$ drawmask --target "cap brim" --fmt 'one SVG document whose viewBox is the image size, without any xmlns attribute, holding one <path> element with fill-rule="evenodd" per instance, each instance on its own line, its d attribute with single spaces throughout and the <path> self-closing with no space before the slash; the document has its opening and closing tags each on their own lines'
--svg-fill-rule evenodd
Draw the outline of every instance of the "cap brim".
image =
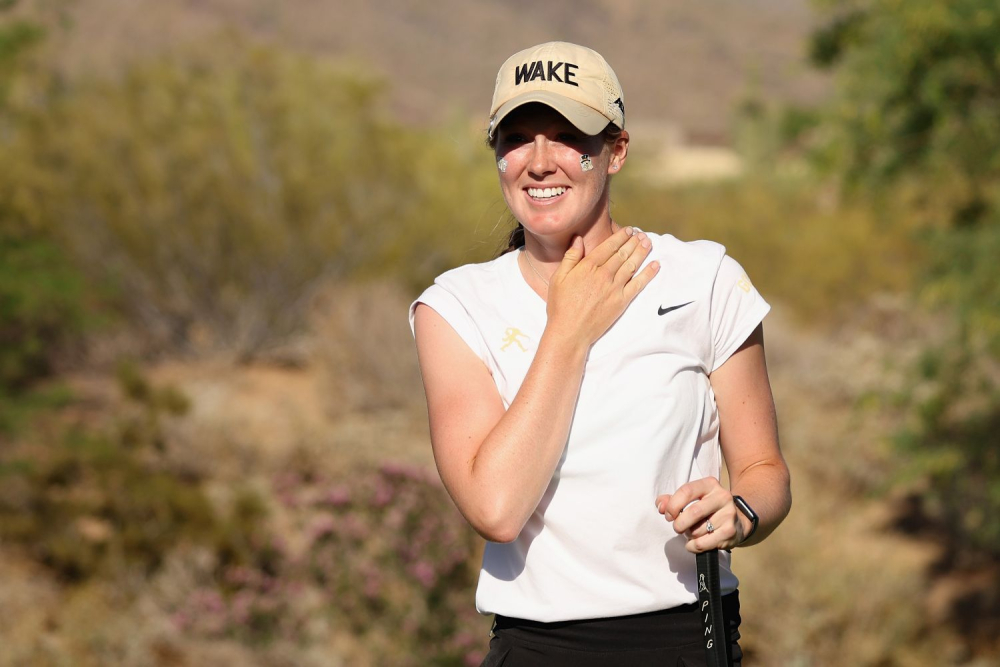
<svg viewBox="0 0 1000 667">
<path fill-rule="evenodd" d="M 517 108 L 529 103 L 542 103 L 554 109 L 567 119 L 571 124 L 585 134 L 590 135 L 596 135 L 602 132 L 608 124 L 612 121 L 600 112 L 582 103 L 548 91 L 530 91 L 509 100 L 498 109 L 491 119 L 489 135 L 492 138 L 503 119 Z"/>
</svg>

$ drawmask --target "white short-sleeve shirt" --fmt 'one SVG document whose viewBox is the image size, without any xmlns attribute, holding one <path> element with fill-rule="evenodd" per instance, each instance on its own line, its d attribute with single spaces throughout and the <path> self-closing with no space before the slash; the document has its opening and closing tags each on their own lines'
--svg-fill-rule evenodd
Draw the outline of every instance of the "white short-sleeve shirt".
<svg viewBox="0 0 1000 667">
<path fill-rule="evenodd" d="M 688 481 L 721 474 L 718 412 L 708 376 L 734 353 L 770 310 L 737 262 L 725 254 L 724 246 L 708 241 L 682 242 L 671 236 L 647 233 L 653 245 L 646 262 L 658 260 L 662 269 L 590 350 L 566 448 L 543 498 L 516 540 L 507 544 L 487 543 L 476 598 L 478 611 L 547 622 L 643 613 L 695 602 L 696 558 L 684 549 L 685 537 L 677 535 L 653 505 L 658 494 L 671 493 Z M 463 266 L 442 274 L 410 307 L 411 326 L 416 303 L 424 303 L 439 313 L 489 369 L 505 408 L 510 406 L 527 372 L 546 323 L 546 304 L 522 278 L 515 250 L 489 262 Z M 738 583 L 729 566 L 729 554 L 721 552 L 722 593 L 733 591 Z"/>
</svg>

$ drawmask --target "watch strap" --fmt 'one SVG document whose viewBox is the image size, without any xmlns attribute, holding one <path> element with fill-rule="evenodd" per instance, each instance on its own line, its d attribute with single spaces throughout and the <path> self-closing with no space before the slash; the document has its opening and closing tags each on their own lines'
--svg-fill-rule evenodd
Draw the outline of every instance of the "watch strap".
<svg viewBox="0 0 1000 667">
<path fill-rule="evenodd" d="M 742 496 L 734 495 L 733 498 L 734 503 L 739 510 L 751 521 L 751 529 L 743 538 L 742 543 L 749 539 L 756 532 L 759 521 L 759 517 L 749 505 Z"/>
</svg>

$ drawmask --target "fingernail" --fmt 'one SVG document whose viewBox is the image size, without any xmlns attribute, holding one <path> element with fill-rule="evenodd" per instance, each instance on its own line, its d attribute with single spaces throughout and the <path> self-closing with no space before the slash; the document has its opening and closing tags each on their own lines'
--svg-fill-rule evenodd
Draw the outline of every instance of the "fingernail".
<svg viewBox="0 0 1000 667">
<path fill-rule="evenodd" d="M 643 247 L 648 249 L 651 245 L 650 241 L 644 236 L 643 235 L 641 242 L 642 247 Z"/>
<path fill-rule="evenodd" d="M 632 236 L 634 233 L 634 229 L 631 227 L 626 227 L 625 229 L 627 236 Z"/>
</svg>

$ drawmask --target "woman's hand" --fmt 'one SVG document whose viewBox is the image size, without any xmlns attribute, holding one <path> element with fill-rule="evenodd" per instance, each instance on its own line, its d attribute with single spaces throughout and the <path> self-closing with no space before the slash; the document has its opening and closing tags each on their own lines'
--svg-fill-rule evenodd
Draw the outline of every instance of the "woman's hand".
<svg viewBox="0 0 1000 667">
<path fill-rule="evenodd" d="M 636 272 L 650 251 L 651 243 L 644 233 L 625 226 L 584 256 L 583 239 L 576 236 L 549 284 L 547 304 L 548 328 L 579 339 L 588 346 L 594 344 L 621 315 L 629 304 L 659 271 L 659 262 L 652 262 L 637 276 Z"/>
<path fill-rule="evenodd" d="M 675 531 L 688 537 L 686 548 L 689 552 L 698 553 L 715 549 L 731 549 L 743 542 L 745 531 L 742 515 L 736 507 L 731 493 L 720 485 L 720 481 L 713 477 L 708 477 L 684 484 L 673 494 L 665 494 L 656 498 L 656 505 L 659 511 L 667 520 L 672 522 Z M 709 521 L 713 528 L 712 532 L 707 531 Z"/>
</svg>

